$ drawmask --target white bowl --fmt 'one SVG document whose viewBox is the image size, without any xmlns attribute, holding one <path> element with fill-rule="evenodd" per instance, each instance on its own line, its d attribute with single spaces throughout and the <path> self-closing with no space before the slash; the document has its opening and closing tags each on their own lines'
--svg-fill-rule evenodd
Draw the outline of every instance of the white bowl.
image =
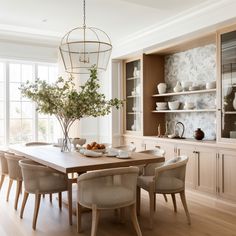
<svg viewBox="0 0 236 236">
<path fill-rule="evenodd" d="M 193 109 L 194 107 L 195 106 L 193 102 L 185 102 L 184 107 L 184 109 L 189 110 L 189 109 Z"/>
<path fill-rule="evenodd" d="M 156 102 L 156 105 L 158 109 L 166 109 L 167 107 L 167 102 Z"/>
<path fill-rule="evenodd" d="M 174 101 L 172 102 L 168 102 L 168 106 L 170 110 L 178 110 L 180 103 L 179 101 Z"/>
<path fill-rule="evenodd" d="M 206 89 L 212 89 L 216 88 L 216 81 L 211 81 L 213 82 L 207 82 L 206 85 Z"/>
</svg>

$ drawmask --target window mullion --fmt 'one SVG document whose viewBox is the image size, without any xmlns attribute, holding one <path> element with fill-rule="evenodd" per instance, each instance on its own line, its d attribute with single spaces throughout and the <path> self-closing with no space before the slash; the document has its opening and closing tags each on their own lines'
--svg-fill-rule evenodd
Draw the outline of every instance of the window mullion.
<svg viewBox="0 0 236 236">
<path fill-rule="evenodd" d="M 4 120 L 5 126 L 5 140 L 4 140 L 7 147 L 9 144 L 9 139 L 10 133 L 9 135 L 10 127 L 10 87 L 9 80 L 10 82 L 9 75 L 9 64 L 7 61 L 5 64 L 5 100 L 4 98 L 5 102 L 4 104 L 5 114 Z"/>
<path fill-rule="evenodd" d="M 36 110 L 36 105 L 35 101 L 33 105 L 34 107 L 34 112 L 33 116 L 34 122 L 34 137 L 35 141 L 38 141 L 38 112 Z M 38 64 L 34 64 L 34 77 L 33 81 L 35 82 L 38 77 Z"/>
</svg>

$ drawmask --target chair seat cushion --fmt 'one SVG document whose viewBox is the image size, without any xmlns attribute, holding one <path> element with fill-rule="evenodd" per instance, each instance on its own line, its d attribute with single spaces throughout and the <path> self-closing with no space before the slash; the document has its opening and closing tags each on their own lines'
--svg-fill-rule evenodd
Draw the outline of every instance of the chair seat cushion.
<svg viewBox="0 0 236 236">
<path fill-rule="evenodd" d="M 178 191 L 184 188 L 184 182 L 181 180 L 177 178 L 173 177 L 164 177 L 164 176 L 158 178 L 155 185 L 155 192 L 164 192 L 166 193 L 171 192 Z M 138 186 L 148 191 L 150 183 L 154 181 L 153 180 L 154 176 L 139 176 L 137 182 Z"/>
<path fill-rule="evenodd" d="M 134 199 L 134 192 L 129 189 L 125 187 L 121 186 L 104 186 L 97 188 L 84 190 L 83 197 L 83 199 L 78 199 L 79 203 L 87 207 L 91 207 L 93 203 L 94 204 L 98 207 L 96 208 L 105 209 L 113 209 L 117 207 L 127 206 L 133 203 Z"/>
</svg>

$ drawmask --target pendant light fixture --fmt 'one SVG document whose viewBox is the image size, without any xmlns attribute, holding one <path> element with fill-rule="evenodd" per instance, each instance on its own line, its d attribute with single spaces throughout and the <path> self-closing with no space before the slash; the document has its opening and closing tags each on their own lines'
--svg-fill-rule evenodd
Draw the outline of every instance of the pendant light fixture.
<svg viewBox="0 0 236 236">
<path fill-rule="evenodd" d="M 90 73 L 91 67 L 95 66 L 99 70 L 106 70 L 110 57 L 112 49 L 111 41 L 108 35 L 103 31 L 97 28 L 91 27 L 86 27 L 85 0 L 83 0 L 83 26 L 75 28 L 66 33 L 63 37 L 60 44 L 59 48 L 62 59 L 65 69 L 65 71 L 71 74 L 86 74 Z"/>
</svg>

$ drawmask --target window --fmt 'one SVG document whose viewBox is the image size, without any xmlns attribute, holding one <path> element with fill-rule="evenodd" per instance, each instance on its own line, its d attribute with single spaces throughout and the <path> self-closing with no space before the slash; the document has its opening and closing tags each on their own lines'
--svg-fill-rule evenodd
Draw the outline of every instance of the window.
<svg viewBox="0 0 236 236">
<path fill-rule="evenodd" d="M 39 141 L 54 142 L 60 135 L 56 132 L 58 129 L 58 124 L 54 117 L 37 113 L 35 104 L 22 96 L 19 89 L 20 85 L 28 80 L 32 82 L 37 78 L 50 82 L 54 82 L 57 77 L 57 66 L 54 64 L 48 64 L 28 63 L 17 61 L 15 62 L 8 61 L 0 63 L 0 145 L 19 143 L 38 140 Z"/>
</svg>

